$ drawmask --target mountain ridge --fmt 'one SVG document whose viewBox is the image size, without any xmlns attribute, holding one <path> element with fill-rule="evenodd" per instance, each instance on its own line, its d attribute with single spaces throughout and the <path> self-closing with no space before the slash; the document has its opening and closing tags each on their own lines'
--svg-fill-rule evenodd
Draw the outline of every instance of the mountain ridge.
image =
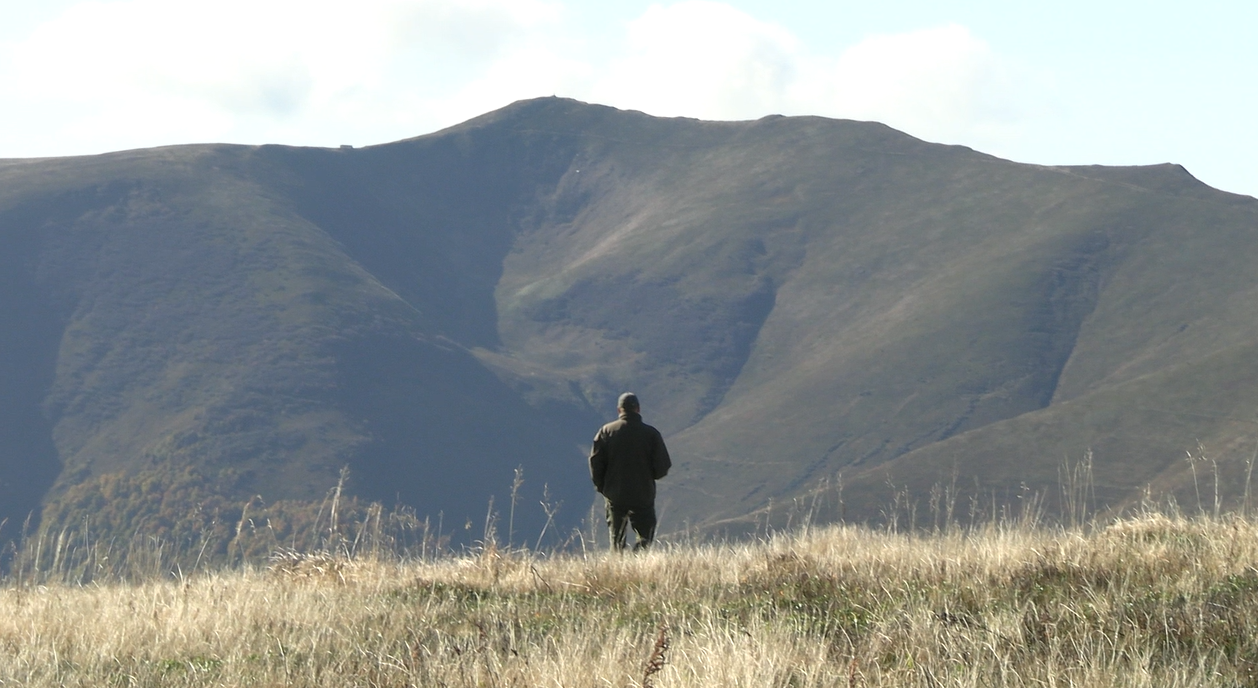
<svg viewBox="0 0 1258 688">
<path fill-rule="evenodd" d="M 115 474 L 204 484 L 217 500 L 318 503 L 350 467 L 348 494 L 463 525 L 459 539 L 475 536 L 489 504 L 520 503 L 515 532 L 550 529 L 539 501 L 562 506 L 555 533 L 578 526 L 594 503 L 583 460 L 589 439 L 627 388 L 640 393 L 648 421 L 662 428 L 676 459 L 675 473 L 659 485 L 664 528 L 735 528 L 840 480 L 849 492 L 838 517 L 877 520 L 887 508 L 886 481 L 914 486 L 911 497 L 922 502 L 943 475 L 976 494 L 1053 493 L 1063 448 L 1076 457 L 1094 440 L 1097 475 L 1109 476 L 1097 510 L 1129 503 L 1152 480 L 1183 499 L 1190 469 L 1167 459 L 1204 441 L 1230 473 L 1244 462 L 1245 427 L 1212 422 L 1167 424 L 1124 409 L 1154 389 L 1173 407 L 1218 414 L 1204 381 L 1250 380 L 1248 344 L 1258 340 L 1251 261 L 1258 257 L 1258 201 L 1210 189 L 1176 164 L 1129 168 L 1024 166 L 962 147 L 926 143 L 877 123 L 775 116 L 743 123 L 664 119 L 561 99 L 523 101 L 433 134 L 364 148 L 198 145 L 0 164 L 0 397 L 8 406 L 0 421 L 0 517 L 18 523 L 32 510 L 81 519 L 85 484 L 112 485 Z M 1155 438 L 1164 444 L 1106 439 L 1076 402 L 1087 398 L 1116 419 L 1115 436 Z M 1227 414 L 1252 401 L 1239 381 Z M 511 490 L 516 468 L 523 468 L 524 488 Z M 140 508 L 117 523 L 141 524 Z"/>
</svg>

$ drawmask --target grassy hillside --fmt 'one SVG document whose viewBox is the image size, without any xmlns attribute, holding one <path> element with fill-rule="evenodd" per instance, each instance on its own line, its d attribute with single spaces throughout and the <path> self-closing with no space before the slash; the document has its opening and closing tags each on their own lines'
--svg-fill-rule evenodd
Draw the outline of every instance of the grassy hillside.
<svg viewBox="0 0 1258 688">
<path fill-rule="evenodd" d="M 1180 459 L 1189 450 L 1214 462 L 1226 504 L 1237 505 L 1253 448 L 1258 314 L 1258 201 L 1210 190 L 1174 164 L 1140 168 L 1044 167 L 1011 163 L 964 148 L 929 144 L 875 123 L 798 117 L 727 123 L 663 118 L 548 97 L 519 103 L 429 136 L 359 149 L 191 145 L 77 158 L 0 162 L 0 538 L 16 535 L 32 511 L 54 532 L 89 519 L 127 536 L 157 523 L 185 540 L 264 506 L 286 523 L 313 522 L 347 466 L 344 493 L 365 506 L 408 507 L 470 543 L 493 499 L 497 512 L 514 497 L 522 530 L 536 532 L 553 516 L 560 534 L 579 526 L 594 501 L 582 455 L 621 391 L 639 392 L 647 420 L 664 430 L 677 466 L 660 489 L 663 528 L 742 528 L 841 481 L 848 520 L 878 519 L 894 492 L 923 505 L 936 485 L 961 485 L 977 498 L 1007 500 L 1038 492 L 1051 510 L 1060 464 L 1093 453 L 1099 511 L 1132 503 L 1151 485 L 1185 500 L 1196 464 Z"/>
<path fill-rule="evenodd" d="M 1028 522 L 911 534 L 851 527 L 812 529 L 743 545 L 665 546 L 639 557 L 595 553 L 550 556 L 486 549 L 466 556 L 401 562 L 365 556 L 278 556 L 268 568 L 171 574 L 156 566 L 148 579 L 81 586 L 27 575 L 0 588 L 0 681 L 22 685 L 285 686 L 924 686 L 951 685 L 1061 686 L 1249 686 L 1258 684 L 1258 525 L 1244 518 L 1183 518 L 1149 514 L 1091 530 L 1040 529 Z"/>
<path fill-rule="evenodd" d="M 130 534 L 164 510 L 141 493 L 180 494 L 192 500 L 165 510 L 204 511 L 206 521 L 232 522 L 255 496 L 265 505 L 297 500 L 313 512 L 349 466 L 348 492 L 363 500 L 415 507 L 450 524 L 450 534 L 470 519 L 480 522 L 495 492 L 503 503 L 519 466 L 527 467 L 521 521 L 540 528 L 545 484 L 557 503 L 584 486 L 579 449 L 557 420 L 527 405 L 452 337 L 461 332 L 429 310 L 443 300 L 422 293 L 406 301 L 363 266 L 333 231 L 302 216 L 304 197 L 284 198 L 256 181 L 258 175 L 281 187 L 290 179 L 266 148 L 189 147 L 66 160 L 37 161 L 9 169 L 0 233 L 15 269 L 7 274 L 4 366 L 5 402 L 14 407 L 0 424 L 7 434 L 0 482 L 14 497 L 1 502 L 9 536 L 41 502 L 53 530 L 91 518 Z M 437 275 L 430 288 L 458 292 L 452 280 Z M 451 312 L 471 307 L 471 297 L 448 302 Z M 291 162 L 308 173 L 336 165 Z M 354 215 L 352 190 L 338 206 Z M 571 522 L 585 512 L 583 504 L 563 514 Z M 388 226 L 368 226 L 385 242 Z M 123 483 L 148 485 L 145 490 L 115 489 Z M 443 265 L 449 253 L 428 259 Z"/>
</svg>

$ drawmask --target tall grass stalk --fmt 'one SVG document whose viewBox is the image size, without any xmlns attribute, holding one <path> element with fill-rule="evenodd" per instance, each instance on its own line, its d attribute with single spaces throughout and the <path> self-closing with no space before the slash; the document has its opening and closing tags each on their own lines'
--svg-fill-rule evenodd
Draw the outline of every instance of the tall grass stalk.
<svg viewBox="0 0 1258 688">
<path fill-rule="evenodd" d="M 0 685 L 253 686 L 795 686 L 1258 686 L 1258 523 L 1241 516 L 1143 514 L 1107 525 L 1050 528 L 1031 516 L 1034 506 L 1019 516 L 970 528 L 916 531 L 818 525 L 744 544 L 668 545 L 636 557 L 597 552 L 549 555 L 491 546 L 456 556 L 398 558 L 370 545 L 370 526 L 352 544 L 320 553 L 284 552 L 268 564 L 186 572 L 169 566 L 173 555 L 149 540 L 93 544 L 99 561 L 116 547 L 149 547 L 149 559 L 134 556 L 135 576 L 83 583 L 80 569 L 66 565 L 84 545 L 46 544 L 61 552 L 59 577 L 29 561 L 0 590 Z"/>
</svg>

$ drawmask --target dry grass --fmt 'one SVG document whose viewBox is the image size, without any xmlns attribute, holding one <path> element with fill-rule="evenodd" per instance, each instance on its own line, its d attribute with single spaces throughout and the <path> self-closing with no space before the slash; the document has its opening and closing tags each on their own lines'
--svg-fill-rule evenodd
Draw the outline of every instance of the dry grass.
<svg viewBox="0 0 1258 688">
<path fill-rule="evenodd" d="M 246 569 L 137 583 L 17 585 L 0 590 L 0 685 L 47 686 L 739 686 L 1149 686 L 1258 685 L 1258 522 L 1236 518 L 1188 519 L 1149 515 L 1094 531 L 993 527 L 928 535 L 897 534 L 853 527 L 821 529 L 746 545 L 665 548 L 640 556 L 539 556 L 494 551 L 427 562 L 395 562 L 322 556 L 287 556 L 267 569 Z"/>
</svg>

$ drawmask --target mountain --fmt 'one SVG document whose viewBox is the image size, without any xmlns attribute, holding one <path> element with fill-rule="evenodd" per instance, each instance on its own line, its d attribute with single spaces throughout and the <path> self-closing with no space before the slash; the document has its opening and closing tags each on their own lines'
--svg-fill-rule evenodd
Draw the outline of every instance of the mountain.
<svg viewBox="0 0 1258 688">
<path fill-rule="evenodd" d="M 1192 508 L 1216 499 L 1231 507 L 1244 497 L 1256 439 L 1258 390 L 1258 201 L 1208 188 L 1175 164 L 1133 168 L 1049 167 L 1011 163 L 966 148 L 926 143 L 876 123 L 777 116 L 746 123 L 665 119 L 562 99 L 523 101 L 430 136 L 365 148 L 198 145 L 75 158 L 0 161 L 0 516 L 15 525 L 32 511 L 59 525 L 97 517 L 123 533 L 154 524 L 176 530 L 189 514 L 233 525 L 264 505 L 324 505 L 347 465 L 346 497 L 410 508 L 457 537 L 479 536 L 490 506 L 526 539 L 575 527 L 594 505 L 584 460 L 590 439 L 625 389 L 639 393 L 647 421 L 664 430 L 676 467 L 660 487 L 662 528 L 741 531 L 797 517 L 879 519 L 905 504 L 925 513 L 938 493 L 988 510 L 1038 494 L 1051 512 L 1075 507 L 1062 495 L 1062 471 L 1091 457 L 1088 510 L 1124 507 L 1157 490 Z M 510 517 L 515 469 L 523 469 Z"/>
</svg>

